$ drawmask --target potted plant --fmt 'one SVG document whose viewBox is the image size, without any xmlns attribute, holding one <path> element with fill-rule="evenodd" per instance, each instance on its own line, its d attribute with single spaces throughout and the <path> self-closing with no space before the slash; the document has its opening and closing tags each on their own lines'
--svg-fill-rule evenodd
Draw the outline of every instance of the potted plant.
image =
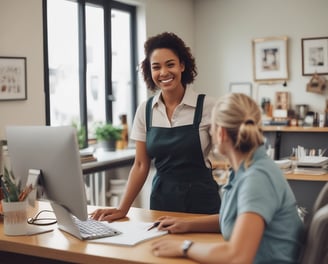
<svg viewBox="0 0 328 264">
<path fill-rule="evenodd" d="M 86 147 L 86 131 L 84 126 L 79 125 L 75 121 L 71 123 L 73 124 L 72 125 L 75 129 L 76 127 L 77 133 L 77 137 L 78 141 L 79 149 L 82 149 Z"/>
<path fill-rule="evenodd" d="M 116 141 L 121 139 L 122 127 L 115 126 L 110 123 L 99 123 L 96 125 L 95 132 L 95 136 L 100 146 L 101 147 L 106 150 L 115 151 L 116 149 Z"/>
</svg>

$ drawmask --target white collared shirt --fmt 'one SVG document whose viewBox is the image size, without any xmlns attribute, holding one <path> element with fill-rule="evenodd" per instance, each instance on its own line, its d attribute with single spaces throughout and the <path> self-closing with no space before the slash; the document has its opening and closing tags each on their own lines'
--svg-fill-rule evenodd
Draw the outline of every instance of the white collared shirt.
<svg viewBox="0 0 328 264">
<path fill-rule="evenodd" d="M 186 90 L 183 98 L 180 104 L 175 109 L 170 122 L 167 116 L 165 106 L 160 96 L 161 92 L 156 94 L 152 102 L 152 126 L 161 127 L 176 127 L 185 125 L 189 125 L 193 123 L 195 109 L 196 107 L 198 95 L 191 87 L 185 89 Z M 215 102 L 214 98 L 209 96 L 205 96 L 203 108 L 202 119 L 199 127 L 201 144 L 205 162 L 211 147 L 210 129 L 211 119 L 211 112 Z M 146 142 L 146 113 L 145 115 L 147 101 L 144 102 L 140 104 L 136 112 L 130 136 L 131 140 Z"/>
</svg>

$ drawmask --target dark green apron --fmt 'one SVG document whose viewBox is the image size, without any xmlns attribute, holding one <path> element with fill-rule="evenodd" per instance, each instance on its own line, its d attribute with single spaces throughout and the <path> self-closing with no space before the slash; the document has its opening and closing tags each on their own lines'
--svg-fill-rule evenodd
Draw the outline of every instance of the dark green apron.
<svg viewBox="0 0 328 264">
<path fill-rule="evenodd" d="M 148 100 L 146 108 L 146 119 L 147 133 L 146 140 L 147 152 L 154 161 L 156 172 L 153 179 L 150 203 L 150 209 L 158 210 L 182 212 L 211 214 L 219 212 L 221 201 L 218 191 L 218 186 L 213 178 L 211 169 L 207 168 L 204 161 L 199 134 L 199 125 L 202 118 L 202 114 L 204 95 L 199 94 L 193 124 L 170 128 L 156 127 L 152 127 L 151 121 L 152 119 L 152 97 Z"/>
</svg>

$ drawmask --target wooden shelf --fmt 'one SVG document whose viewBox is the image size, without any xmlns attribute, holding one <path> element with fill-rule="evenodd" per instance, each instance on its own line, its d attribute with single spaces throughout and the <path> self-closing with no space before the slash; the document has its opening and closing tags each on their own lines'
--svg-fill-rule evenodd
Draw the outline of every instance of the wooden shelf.
<svg viewBox="0 0 328 264">
<path fill-rule="evenodd" d="M 301 174 L 289 173 L 285 173 L 287 174 L 284 174 L 287 180 L 291 180 L 308 181 L 324 181 L 322 182 L 328 181 L 328 174 L 319 175 Z M 213 169 L 217 169 L 226 170 L 229 168 L 229 164 L 223 161 L 217 161 L 213 160 L 211 161 Z M 225 184 L 226 178 L 226 177 L 219 178 L 215 177 L 214 177 L 217 182 L 221 185 Z"/>
<path fill-rule="evenodd" d="M 327 134 L 328 130 L 328 127 L 305 127 L 287 126 L 262 126 L 263 133 L 264 132 L 275 132 L 279 131 L 286 132 L 326 132 Z"/>
<path fill-rule="evenodd" d="M 318 175 L 299 174 L 290 173 L 292 174 L 285 174 L 286 179 L 291 180 L 309 181 L 328 181 L 328 174 Z"/>
</svg>

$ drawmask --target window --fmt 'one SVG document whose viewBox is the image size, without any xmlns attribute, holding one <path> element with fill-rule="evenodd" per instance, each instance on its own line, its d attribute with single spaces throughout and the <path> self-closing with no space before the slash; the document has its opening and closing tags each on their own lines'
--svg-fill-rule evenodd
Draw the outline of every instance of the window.
<svg viewBox="0 0 328 264">
<path fill-rule="evenodd" d="M 53 126 L 62 125 L 71 125 L 75 124 L 84 128 L 88 131 L 82 146 L 87 146 L 88 139 L 94 138 L 94 127 L 97 122 L 108 122 L 118 125 L 122 114 L 126 114 L 128 118 L 128 123 L 132 123 L 137 104 L 136 93 L 136 81 L 137 77 L 136 68 L 136 7 L 118 2 L 106 0 L 43 0 L 44 16 L 45 72 L 46 112 L 46 123 Z"/>
</svg>

